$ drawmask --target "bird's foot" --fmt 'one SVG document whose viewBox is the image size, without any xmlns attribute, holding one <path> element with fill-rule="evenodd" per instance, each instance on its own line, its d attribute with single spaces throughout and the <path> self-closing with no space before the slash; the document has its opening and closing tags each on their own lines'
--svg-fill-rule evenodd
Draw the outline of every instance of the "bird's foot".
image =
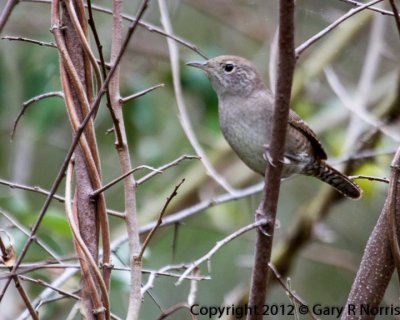
<svg viewBox="0 0 400 320">
<path fill-rule="evenodd" d="M 266 217 L 264 213 L 259 210 L 256 210 L 255 217 L 255 221 L 258 222 L 264 222 L 258 227 L 260 231 L 260 232 L 264 234 L 265 236 L 270 237 L 271 235 L 270 231 L 267 230 L 271 229 L 271 221 Z M 280 228 L 280 222 L 279 220 L 275 220 L 275 224 L 274 227 L 276 228 Z"/>
<path fill-rule="evenodd" d="M 270 146 L 268 145 L 264 145 L 265 151 L 263 155 L 264 160 L 268 161 L 269 162 L 271 166 L 276 167 L 276 164 L 272 158 L 271 154 L 270 153 Z M 284 156 L 279 162 L 285 165 L 289 165 L 291 164 L 291 160 L 288 158 Z"/>
</svg>

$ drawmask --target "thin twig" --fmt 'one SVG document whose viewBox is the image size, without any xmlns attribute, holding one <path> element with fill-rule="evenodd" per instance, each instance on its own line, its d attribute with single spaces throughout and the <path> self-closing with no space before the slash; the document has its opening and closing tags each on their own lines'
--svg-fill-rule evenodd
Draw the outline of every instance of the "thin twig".
<svg viewBox="0 0 400 320">
<path fill-rule="evenodd" d="M 143 90 L 135 94 L 122 98 L 120 98 L 121 103 L 125 104 L 126 103 L 137 98 L 147 94 L 148 93 L 158 88 L 163 87 L 164 87 L 164 84 L 162 83 L 157 85 L 156 85 L 149 88 Z"/>
<path fill-rule="evenodd" d="M 57 48 L 55 44 L 56 43 L 50 42 L 41 41 L 24 37 L 8 36 L 4 36 L 0 39 L 3 39 L 13 41 L 21 41 L 35 44 L 52 48 Z"/>
<path fill-rule="evenodd" d="M 50 191 L 47 190 L 37 186 L 29 186 L 12 182 L 7 181 L 2 179 L 0 179 L 0 185 L 5 185 L 11 188 L 13 188 L 34 192 L 48 196 L 50 195 Z M 125 219 L 125 214 L 111 209 L 107 209 L 108 214 L 116 217 Z M 66 202 L 65 201 L 65 198 L 57 194 L 54 194 L 53 197 L 56 200 L 62 203 Z"/>
<path fill-rule="evenodd" d="M 138 256 L 141 259 L 148 244 L 155 233 L 159 227 L 162 223 L 162 220 L 167 208 L 169 204 L 172 200 L 177 194 L 177 192 L 181 185 L 184 183 L 185 179 L 182 179 L 180 183 L 176 185 L 172 193 L 167 198 L 167 200 L 164 205 L 161 211 L 156 223 L 154 227 L 149 233 L 144 241 L 140 252 Z"/>
<path fill-rule="evenodd" d="M 8 273 L 0 275 L 0 281 L 16 275 L 21 276 L 31 272 L 43 269 L 79 269 L 82 267 L 78 264 L 73 264 L 51 263 L 44 261 L 45 262 L 29 263 L 21 264 L 19 269 L 17 273 L 13 274 Z M 182 269 L 188 267 L 183 264 L 178 266 L 170 266 L 168 265 L 166 269 L 164 268 L 158 270 L 142 269 L 142 273 L 147 274 L 151 274 L 153 273 L 157 276 L 163 276 L 168 277 L 177 278 L 181 277 L 182 273 L 167 272 L 162 270 L 175 269 Z M 187 276 L 187 279 L 197 281 L 209 280 L 212 279 L 208 276 L 193 275 L 191 276 Z M 107 268 L 117 271 L 121 271 L 130 272 L 130 267 L 123 267 L 111 266 Z M 0 264 L 0 269 L 8 269 L 9 267 Z"/>
<path fill-rule="evenodd" d="M 6 5 L 3 10 L 0 16 L 0 35 L 9 18 L 15 6 L 17 5 L 19 1 L 17 0 L 8 0 Z"/>
<path fill-rule="evenodd" d="M 297 293 L 290 289 L 284 281 L 278 271 L 272 263 L 269 263 L 268 266 L 269 268 L 272 272 L 275 277 L 284 289 L 289 297 L 290 297 L 295 301 L 301 305 L 303 305 L 307 306 L 308 308 L 309 313 L 312 318 L 313 319 L 317 320 L 318 319 L 312 311 L 312 308 L 308 307 L 309 306 L 297 295 Z"/>
<path fill-rule="evenodd" d="M 383 14 L 381 15 L 388 15 L 393 16 L 393 12 L 389 11 L 390 10 L 385 10 L 380 8 L 369 6 L 369 7 L 365 9 L 373 11 Z M 365 4 L 354 0 L 338 0 L 358 7 L 359 7 L 364 5 Z"/>
<path fill-rule="evenodd" d="M 362 179 L 373 181 L 383 182 L 384 183 L 389 184 L 389 179 L 385 178 L 376 177 L 374 176 L 360 175 L 356 175 L 347 177 L 353 180 Z"/>
<path fill-rule="evenodd" d="M 389 0 L 393 13 L 394 17 L 398 32 L 399 38 L 400 36 L 400 21 L 399 12 L 395 1 L 393 0 Z"/>
<path fill-rule="evenodd" d="M 324 72 L 329 84 L 332 89 L 342 102 L 344 106 L 366 123 L 374 127 L 379 130 L 383 133 L 397 142 L 400 142 L 400 136 L 397 130 L 386 124 L 382 121 L 366 110 L 357 106 L 354 106 L 353 99 L 348 96 L 346 91 L 343 86 L 336 74 L 332 68 L 325 68 Z"/>
<path fill-rule="evenodd" d="M 211 259 L 213 255 L 217 252 L 224 246 L 243 234 L 249 231 L 265 225 L 267 221 L 265 219 L 261 219 L 248 225 L 234 232 L 223 239 L 218 241 L 214 247 L 204 255 L 200 258 L 190 264 L 190 265 L 181 276 L 175 284 L 176 285 L 180 285 L 183 280 L 187 278 L 185 277 L 190 274 L 193 270 L 199 267 L 202 263 Z"/>
<path fill-rule="evenodd" d="M 45 93 L 34 97 L 26 101 L 22 104 L 22 108 L 15 121 L 11 132 L 11 140 L 13 139 L 16 129 L 17 126 L 20 119 L 30 105 L 41 100 L 51 97 L 58 97 L 62 98 L 64 97 L 63 92 L 48 92 L 50 93 Z"/>
<path fill-rule="evenodd" d="M 185 160 L 197 160 L 201 158 L 199 156 L 189 155 L 183 155 L 169 163 L 166 164 L 157 168 L 156 169 L 156 170 L 151 172 L 145 176 L 141 178 L 136 181 L 137 186 L 139 186 L 147 181 L 156 175 L 157 175 L 174 166 L 176 166 L 181 162 Z"/>
<path fill-rule="evenodd" d="M 161 320 L 166 319 L 173 314 L 181 309 L 186 309 L 190 310 L 190 306 L 188 304 L 184 303 L 178 303 L 167 309 L 162 311 L 162 313 L 157 320 Z M 189 311 L 190 317 L 191 315 L 192 320 L 194 320 L 197 318 L 190 312 Z"/>
<path fill-rule="evenodd" d="M 21 280 L 23 280 L 38 284 L 46 287 L 64 296 L 75 299 L 76 300 L 80 300 L 80 296 L 77 295 L 58 288 L 59 287 L 55 287 L 50 284 L 46 282 L 41 279 L 36 279 L 26 276 L 20 276 Z"/>
<path fill-rule="evenodd" d="M 39 320 L 39 318 L 24 288 L 20 282 L 20 277 L 17 275 L 12 273 L 12 265 L 7 265 L 14 259 L 13 257 L 15 252 L 13 247 L 11 243 L 7 247 L 3 242 L 1 235 L 0 237 L 0 255 L 2 263 L 6 264 L 8 268 L 12 274 L 9 279 L 9 281 L 14 280 L 15 286 L 33 320 Z"/>
<path fill-rule="evenodd" d="M 4 217 L 24 234 L 29 237 L 30 232 L 23 226 L 13 219 L 10 214 L 6 213 L 3 209 L 0 208 L 0 214 Z M 60 258 L 57 253 L 56 253 L 50 248 L 40 239 L 36 236 L 35 241 L 36 243 L 49 254 L 57 261 L 60 262 Z"/>
<path fill-rule="evenodd" d="M 101 193 L 108 189 L 117 183 L 133 173 L 142 169 L 147 169 L 153 172 L 157 172 L 161 173 L 163 172 L 158 170 L 158 169 L 151 167 L 147 165 L 143 165 L 136 167 L 127 172 L 115 179 L 111 181 L 102 187 L 92 192 L 91 197 L 93 198 L 97 196 Z"/>
<path fill-rule="evenodd" d="M 149 31 L 149 32 L 153 32 L 159 34 L 163 36 L 171 39 L 195 52 L 201 56 L 205 59 L 208 59 L 208 56 L 200 49 L 194 44 L 176 35 L 167 33 L 160 28 L 147 22 L 142 21 L 138 21 L 139 26 L 143 27 Z M 104 13 L 109 14 L 113 14 L 112 10 L 96 5 L 92 5 L 93 10 Z M 49 4 L 51 3 L 51 0 L 20 0 L 20 2 L 29 2 Z M 123 13 L 122 18 L 131 22 L 135 22 L 138 18 Z"/>
<path fill-rule="evenodd" d="M 382 0 L 373 0 L 356 8 L 351 9 L 344 15 L 328 26 L 313 36 L 302 44 L 296 48 L 296 59 L 298 59 L 301 54 L 309 47 L 317 41 L 319 40 L 338 26 L 342 23 L 349 18 L 371 6 L 379 2 L 384 1 Z"/>
</svg>

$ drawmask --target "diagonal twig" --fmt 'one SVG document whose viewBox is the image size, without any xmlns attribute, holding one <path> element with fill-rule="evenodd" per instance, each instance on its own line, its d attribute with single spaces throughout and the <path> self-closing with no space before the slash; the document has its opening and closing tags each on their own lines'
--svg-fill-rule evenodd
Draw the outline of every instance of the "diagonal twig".
<svg viewBox="0 0 400 320">
<path fill-rule="evenodd" d="M 58 97 L 62 98 L 64 97 L 63 92 L 58 91 L 60 92 L 50 92 L 39 95 L 32 98 L 26 101 L 22 104 L 22 108 L 15 121 L 11 132 L 11 141 L 13 138 L 16 130 L 17 124 L 18 126 L 19 121 L 30 105 L 44 99 L 51 97 Z"/>
<path fill-rule="evenodd" d="M 301 54 L 309 47 L 317 41 L 319 40 L 335 28 L 337 27 L 346 20 L 358 13 L 379 2 L 384 1 L 382 0 L 373 0 L 356 8 L 349 10 L 346 14 L 342 16 L 334 22 L 313 36 L 302 44 L 296 48 L 296 58 L 298 59 Z"/>
<path fill-rule="evenodd" d="M 136 93 L 126 97 L 120 98 L 121 103 L 126 103 L 137 98 L 142 96 L 152 91 L 161 87 L 164 87 L 164 84 L 162 83 L 148 88 Z"/>
<path fill-rule="evenodd" d="M 180 183 L 176 185 L 172 193 L 167 198 L 167 200 L 164 205 L 160 213 L 156 223 L 154 227 L 149 233 L 144 241 L 140 252 L 138 256 L 141 259 L 144 253 L 144 252 L 150 241 L 153 236 L 162 223 L 162 220 L 167 208 L 169 204 L 172 200 L 177 194 L 177 192 L 181 185 L 184 183 L 185 179 L 182 179 Z"/>
<path fill-rule="evenodd" d="M 190 264 L 190 265 L 180 277 L 174 285 L 180 285 L 181 283 L 193 270 L 197 268 L 203 263 L 210 260 L 213 255 L 221 248 L 243 234 L 249 231 L 257 228 L 266 224 L 267 221 L 265 219 L 261 219 L 237 230 L 223 239 L 218 241 L 215 246 L 204 255 L 200 258 Z"/>
</svg>

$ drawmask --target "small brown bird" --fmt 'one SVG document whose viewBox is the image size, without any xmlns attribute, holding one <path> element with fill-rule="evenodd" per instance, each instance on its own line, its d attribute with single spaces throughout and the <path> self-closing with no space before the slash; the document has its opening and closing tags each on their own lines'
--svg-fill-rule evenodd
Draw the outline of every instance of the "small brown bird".
<svg viewBox="0 0 400 320">
<path fill-rule="evenodd" d="M 265 175 L 266 163 L 269 158 L 268 148 L 271 136 L 274 102 L 272 94 L 265 85 L 260 74 L 252 63 L 243 58 L 235 56 L 219 56 L 203 62 L 190 62 L 186 64 L 200 69 L 205 72 L 218 96 L 219 106 L 219 118 L 220 126 L 224 136 L 232 148 L 247 166 L 261 175 Z M 360 198 L 362 191 L 353 181 L 326 163 L 327 155 L 316 135 L 312 130 L 294 111 L 290 110 L 286 137 L 282 176 L 287 177 L 294 174 L 301 174 L 315 177 L 329 184 L 345 196 L 354 199 Z"/>
</svg>

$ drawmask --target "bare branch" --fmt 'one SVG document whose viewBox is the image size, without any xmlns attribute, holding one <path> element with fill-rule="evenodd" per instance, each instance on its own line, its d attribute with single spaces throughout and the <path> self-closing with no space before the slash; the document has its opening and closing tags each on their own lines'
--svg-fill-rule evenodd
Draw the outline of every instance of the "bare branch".
<svg viewBox="0 0 400 320">
<path fill-rule="evenodd" d="M 361 263 L 354 281 L 346 303 L 346 308 L 342 315 L 342 320 L 351 320 L 359 318 L 362 316 L 366 319 L 373 319 L 373 316 L 366 316 L 362 314 L 359 308 L 349 313 L 347 309 L 350 305 L 358 306 L 367 305 L 371 308 L 378 308 L 381 303 L 395 267 L 394 255 L 399 255 L 394 253 L 400 249 L 393 248 L 399 244 L 394 243 L 397 237 L 392 234 L 398 230 L 400 195 L 400 183 L 399 179 L 400 175 L 399 169 L 400 159 L 400 149 L 398 149 L 392 163 L 388 196 L 379 218 L 371 234 L 365 249 Z"/>
<path fill-rule="evenodd" d="M 399 36 L 400 36 L 400 21 L 399 12 L 395 1 L 393 0 L 389 0 L 390 4 L 392 8 L 393 13 L 395 21 Z"/>
<path fill-rule="evenodd" d="M 360 175 L 357 175 L 353 176 L 349 176 L 349 178 L 353 180 L 362 179 L 373 181 L 383 182 L 384 183 L 389 184 L 389 179 L 385 178 L 376 177 L 374 176 Z"/>
<path fill-rule="evenodd" d="M 164 87 L 164 84 L 162 83 L 157 85 L 156 85 L 141 91 L 137 93 L 120 99 L 120 101 L 124 104 L 130 101 L 147 94 L 148 93 L 158 88 L 163 87 Z"/>
<path fill-rule="evenodd" d="M 199 267 L 202 263 L 211 259 L 213 255 L 217 252 L 224 246 L 241 235 L 249 231 L 265 225 L 267 222 L 267 220 L 261 219 L 259 220 L 239 229 L 223 239 L 217 242 L 215 246 L 203 256 L 190 264 L 190 265 L 181 276 L 175 284 L 176 285 L 180 285 L 183 280 L 195 269 Z"/>
<path fill-rule="evenodd" d="M 167 208 L 169 204 L 172 200 L 177 194 L 177 192 L 181 185 L 184 183 L 185 179 L 182 179 L 180 183 L 176 185 L 173 191 L 169 197 L 167 197 L 167 200 L 164 205 L 161 211 L 156 223 L 154 227 L 149 233 L 144 241 L 140 252 L 138 256 L 139 259 L 141 259 L 148 244 L 158 228 L 162 224 L 162 220 Z"/>
<path fill-rule="evenodd" d="M 397 131 L 392 128 L 384 123 L 366 110 L 358 106 L 354 106 L 353 101 L 347 94 L 343 86 L 340 82 L 337 76 L 334 71 L 330 68 L 325 68 L 325 74 L 328 82 L 332 89 L 340 99 L 346 108 L 359 117 L 363 121 L 379 130 L 386 135 L 398 142 L 400 142 L 400 136 Z"/>
<path fill-rule="evenodd" d="M 371 6 L 370 6 L 366 9 L 380 13 L 383 15 L 389 15 L 393 16 L 393 12 L 379 8 Z M 349 4 L 351 4 L 358 7 L 362 6 L 366 3 L 362 3 L 354 0 L 338 0 Z"/>
<path fill-rule="evenodd" d="M 141 178 L 136 181 L 137 185 L 139 186 L 147 181 L 156 175 L 162 173 L 166 170 L 172 167 L 177 165 L 181 162 L 185 160 L 192 160 L 196 159 L 196 160 L 200 159 L 200 157 L 192 155 L 184 155 L 174 160 L 173 161 L 162 166 L 157 168 L 153 171 L 145 176 Z"/>
<path fill-rule="evenodd" d="M 287 285 L 283 280 L 277 269 L 276 269 L 272 263 L 269 263 L 268 266 L 271 271 L 280 284 L 284 289 L 286 292 L 288 296 L 301 305 L 305 305 L 308 306 L 306 302 L 297 295 L 297 293 L 290 289 Z M 312 308 L 309 307 L 308 310 L 311 317 L 316 320 L 318 319 L 312 311 Z"/>
<path fill-rule="evenodd" d="M 146 165 L 141 165 L 130 170 L 119 177 L 113 180 L 102 187 L 92 192 L 91 197 L 93 197 L 93 198 L 97 196 L 101 193 L 105 191 L 117 183 L 133 173 L 142 169 L 147 169 L 153 172 L 163 173 L 157 169 Z"/>
<path fill-rule="evenodd" d="M 12 218 L 10 214 L 6 213 L 3 209 L 0 209 L 0 214 L 4 217 L 24 234 L 29 237 L 30 233 L 24 226 L 20 225 L 17 221 Z M 60 258 L 57 253 L 56 253 L 50 248 L 41 240 L 37 237 L 36 236 L 35 241 L 35 242 L 49 254 L 57 261 L 60 262 Z M 1 184 L 1 179 L 0 182 Z"/>
<path fill-rule="evenodd" d="M 51 97 L 58 97 L 62 98 L 64 97 L 63 92 L 48 92 L 50 93 L 45 93 L 34 97 L 26 101 L 22 104 L 22 108 L 15 121 L 12 129 L 11 136 L 11 140 L 13 139 L 16 129 L 17 126 L 20 119 L 30 105 L 43 99 L 45 99 Z"/>
<path fill-rule="evenodd" d="M 160 320 L 166 319 L 170 316 L 181 309 L 186 309 L 190 310 L 190 306 L 185 303 L 179 303 L 163 311 L 159 318 L 157 319 Z M 189 313 L 192 319 L 193 320 L 197 319 L 196 318 L 191 312 Z"/>
<path fill-rule="evenodd" d="M 8 0 L 7 3 L 0 16 L 0 33 L 1 33 L 9 18 L 13 9 L 17 5 L 19 1 L 17 0 Z"/>
<path fill-rule="evenodd" d="M 166 33 L 165 31 L 158 27 L 147 22 L 142 21 L 138 21 L 138 24 L 146 29 L 150 32 L 154 32 L 163 36 L 171 39 L 195 52 L 204 58 L 208 60 L 208 56 L 194 44 L 185 39 L 173 34 Z M 92 5 L 93 10 L 104 13 L 109 14 L 113 14 L 112 10 L 96 5 Z M 20 2 L 28 2 L 41 3 L 50 4 L 52 0 L 20 0 Z M 132 22 L 136 22 L 138 18 L 126 14 L 122 14 L 122 18 L 128 21 Z"/>
<path fill-rule="evenodd" d="M 256 213 L 256 219 L 265 219 L 268 224 L 258 229 L 256 240 L 254 262 L 249 299 L 249 306 L 254 309 L 262 310 L 267 295 L 268 275 L 268 264 L 271 259 L 272 247 L 278 201 L 280 188 L 281 174 L 283 166 L 281 159 L 283 159 L 291 96 L 293 76 L 295 65 L 294 32 L 294 24 L 295 0 L 279 0 L 279 6 L 278 67 L 278 74 L 274 98 L 274 109 L 272 122 L 271 141 L 269 152 L 272 159 L 267 162 L 265 174 L 263 198 L 259 208 Z M 262 313 L 247 314 L 247 320 L 262 320 Z"/>
<path fill-rule="evenodd" d="M 4 36 L 0 39 L 3 39 L 13 41 L 21 41 L 35 44 L 52 48 L 56 48 L 56 47 L 55 43 L 51 42 L 46 42 L 28 38 L 22 37 L 8 36 Z"/>
<path fill-rule="evenodd" d="M 296 58 L 298 59 L 301 54 L 309 47 L 317 41 L 319 40 L 338 26 L 346 20 L 351 17 L 358 13 L 379 2 L 384 1 L 382 0 L 373 0 L 356 8 L 354 8 L 350 10 L 344 15 L 331 24 L 330 25 L 313 36 L 305 42 L 296 48 Z"/>
</svg>

